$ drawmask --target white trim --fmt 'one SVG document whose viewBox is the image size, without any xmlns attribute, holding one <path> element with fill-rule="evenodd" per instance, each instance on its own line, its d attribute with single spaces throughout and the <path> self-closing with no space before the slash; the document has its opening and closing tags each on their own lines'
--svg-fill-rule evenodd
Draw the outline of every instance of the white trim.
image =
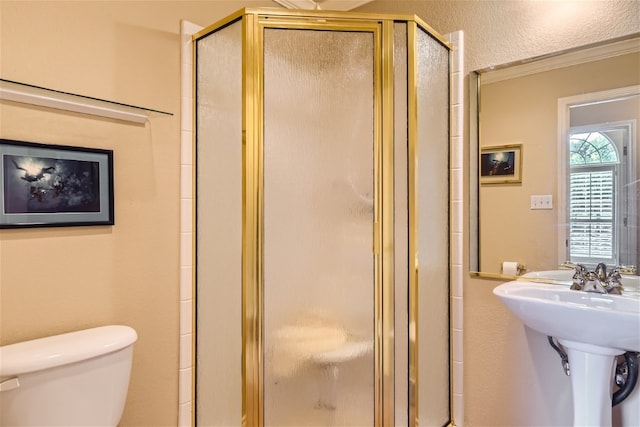
<svg viewBox="0 0 640 427">
<path fill-rule="evenodd" d="M 450 313 L 451 331 L 451 362 L 450 378 L 452 390 L 451 397 L 451 426 L 462 426 L 464 422 L 464 396 L 463 392 L 464 382 L 463 320 L 464 308 L 463 300 L 464 277 L 464 189 L 465 175 L 464 162 L 464 113 L 466 109 L 464 103 L 464 31 L 457 31 L 444 36 L 452 45 L 451 76 L 451 148 L 450 171 L 451 178 L 450 197 L 451 211 L 450 215 L 451 227 L 450 236 L 451 258 L 450 295 L 452 308 Z"/>
<path fill-rule="evenodd" d="M 566 229 L 563 225 L 567 223 L 566 202 L 567 193 L 565 176 L 567 172 L 566 167 L 567 160 L 565 142 L 570 134 L 570 108 L 579 105 L 607 101 L 640 94 L 640 84 L 626 87 L 566 97 L 558 99 L 558 130 L 557 137 L 558 171 L 558 194 L 557 198 L 558 214 L 557 224 L 558 222 L 557 246 L 558 266 L 566 261 L 566 240 L 567 238 Z"/>
<path fill-rule="evenodd" d="M 192 36 L 204 27 L 184 20 L 181 23 L 181 145 L 180 167 L 181 169 L 180 220 L 180 320 L 179 335 L 180 351 L 179 376 L 178 427 L 191 427 L 193 422 L 193 411 L 195 407 L 193 392 L 193 357 L 195 350 L 193 346 L 193 336 L 195 329 L 193 322 L 193 265 L 194 261 L 193 246 L 194 227 L 192 210 L 193 202 L 193 184 L 192 179 L 193 157 L 193 113 L 192 109 L 193 101 L 192 85 L 193 81 L 193 63 Z"/>
<path fill-rule="evenodd" d="M 277 3 L 286 8 L 291 9 L 315 9 L 320 5 L 313 0 L 273 0 Z"/>
<path fill-rule="evenodd" d="M 327 0 L 323 1 L 305 0 L 275 0 L 273 1 L 288 9 L 299 9 L 312 10 L 316 9 L 342 11 L 348 11 L 368 3 L 373 0 Z"/>
<path fill-rule="evenodd" d="M 32 86 L 18 84 L 5 81 L 0 81 L 0 100 L 4 100 L 85 114 L 131 122 L 136 123 L 144 123 L 148 120 L 149 115 L 145 109 L 131 106 L 122 105 L 104 100 L 99 100 L 85 97 Z"/>
<path fill-rule="evenodd" d="M 617 42 L 569 51 L 565 51 L 539 57 L 514 63 L 506 64 L 494 70 L 490 67 L 479 71 L 481 74 L 482 84 L 486 84 L 520 77 L 537 73 L 599 60 L 626 54 L 640 52 L 640 37 L 636 37 L 629 39 Z"/>
</svg>

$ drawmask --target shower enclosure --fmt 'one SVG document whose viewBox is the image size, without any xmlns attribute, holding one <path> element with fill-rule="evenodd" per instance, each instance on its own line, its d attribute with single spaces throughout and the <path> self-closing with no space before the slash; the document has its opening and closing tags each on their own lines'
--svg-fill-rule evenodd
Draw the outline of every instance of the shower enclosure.
<svg viewBox="0 0 640 427">
<path fill-rule="evenodd" d="M 450 419 L 449 286 L 449 150 L 450 105 L 449 80 L 450 47 L 446 41 L 416 17 L 270 9 L 244 9 L 194 35 L 195 78 L 196 292 L 196 425 L 205 426 L 338 426 L 447 425 Z"/>
</svg>

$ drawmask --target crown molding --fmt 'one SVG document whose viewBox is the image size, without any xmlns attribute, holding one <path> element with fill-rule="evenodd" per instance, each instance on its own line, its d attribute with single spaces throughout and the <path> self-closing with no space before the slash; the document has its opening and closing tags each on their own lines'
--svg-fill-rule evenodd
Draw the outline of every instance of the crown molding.
<svg viewBox="0 0 640 427">
<path fill-rule="evenodd" d="M 521 77 L 551 70 L 595 61 L 626 54 L 640 52 L 640 37 L 636 35 L 632 38 L 618 41 L 611 43 L 600 44 L 585 48 L 579 48 L 560 52 L 511 63 L 500 66 L 490 67 L 478 71 L 481 75 L 481 83 L 486 84 Z"/>
</svg>

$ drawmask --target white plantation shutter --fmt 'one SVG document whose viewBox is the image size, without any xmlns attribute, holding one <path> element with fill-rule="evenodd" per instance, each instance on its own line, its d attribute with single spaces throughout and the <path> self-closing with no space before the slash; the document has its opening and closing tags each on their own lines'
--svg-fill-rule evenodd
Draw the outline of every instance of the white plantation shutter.
<svg viewBox="0 0 640 427">
<path fill-rule="evenodd" d="M 569 183 L 569 211 L 570 225 L 568 246 L 572 260 L 583 262 L 609 260 L 613 260 L 615 256 L 616 239 L 615 232 L 616 227 L 614 210 L 615 204 L 615 169 L 612 165 L 603 167 L 573 170 L 570 172 Z"/>
<path fill-rule="evenodd" d="M 601 123 L 587 123 L 597 117 L 591 109 L 594 105 L 586 103 L 570 113 L 571 117 L 584 124 L 570 128 L 563 164 L 559 168 L 563 176 L 558 181 L 559 192 L 562 196 L 559 201 L 562 211 L 558 213 L 562 223 L 558 236 L 564 247 L 560 255 L 562 259 L 592 267 L 601 262 L 611 265 L 626 265 L 637 264 L 639 236 L 636 232 L 638 225 L 638 184 L 636 169 L 636 120 L 612 121 Z M 611 108 L 612 104 L 604 103 L 597 108 Z M 587 110 L 581 111 L 582 106 Z"/>
</svg>

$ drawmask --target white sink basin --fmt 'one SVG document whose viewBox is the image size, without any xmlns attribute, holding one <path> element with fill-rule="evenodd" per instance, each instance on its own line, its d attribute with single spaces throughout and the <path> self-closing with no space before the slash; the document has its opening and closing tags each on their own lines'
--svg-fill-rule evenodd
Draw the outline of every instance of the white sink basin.
<svg viewBox="0 0 640 427">
<path fill-rule="evenodd" d="M 496 287 L 493 292 L 525 325 L 543 334 L 560 339 L 612 349 L 626 351 L 640 351 L 640 299 L 637 294 L 631 295 L 610 295 L 570 290 L 568 286 L 559 284 L 550 284 L 520 280 L 505 283 Z"/>
<path fill-rule="evenodd" d="M 595 426 L 612 427 L 612 376 L 615 366 L 615 358 L 627 351 L 640 351 L 640 297 L 636 290 L 627 295 L 612 295 L 570 290 L 570 282 L 563 281 L 564 276 L 553 279 L 556 283 L 544 283 L 542 276 L 548 276 L 550 272 L 541 272 L 538 276 L 505 283 L 496 287 L 493 292 L 525 325 L 545 335 L 555 337 L 564 348 L 568 357 L 573 395 L 573 426 Z"/>
</svg>

